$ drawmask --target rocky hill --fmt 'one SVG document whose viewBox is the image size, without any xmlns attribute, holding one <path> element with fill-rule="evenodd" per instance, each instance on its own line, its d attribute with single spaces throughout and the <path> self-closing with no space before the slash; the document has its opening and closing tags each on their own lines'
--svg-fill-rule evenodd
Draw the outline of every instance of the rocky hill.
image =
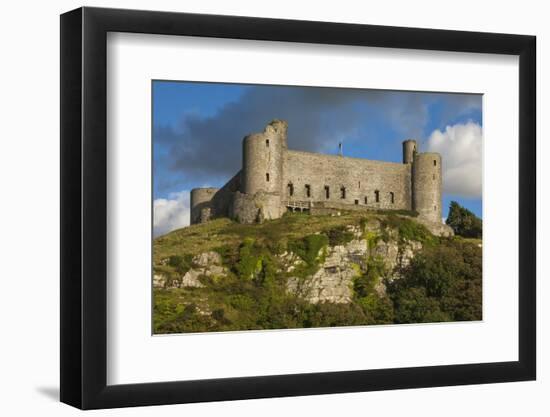
<svg viewBox="0 0 550 417">
<path fill-rule="evenodd" d="M 280 219 L 253 225 L 245 225 L 222 219 L 181 229 L 154 239 L 154 333 L 190 332 L 377 324 L 481 319 L 481 241 L 456 237 L 436 237 L 413 216 L 381 213 L 348 212 L 337 215 L 311 216 L 304 214 L 289 214 Z"/>
</svg>

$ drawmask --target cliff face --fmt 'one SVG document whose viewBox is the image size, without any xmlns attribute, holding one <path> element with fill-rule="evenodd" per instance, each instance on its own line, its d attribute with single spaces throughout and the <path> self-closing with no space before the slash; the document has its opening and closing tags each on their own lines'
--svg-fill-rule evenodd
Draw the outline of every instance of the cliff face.
<svg viewBox="0 0 550 417">
<path fill-rule="evenodd" d="M 375 261 L 375 268 L 382 271 L 374 284 L 375 292 L 381 296 L 385 294 L 383 279 L 391 281 L 400 277 L 400 272 L 422 247 L 421 241 L 401 237 L 398 225 L 387 225 L 377 217 L 363 223 L 342 225 L 337 229 L 341 236 L 337 244 L 330 244 L 330 238 L 326 245 L 322 245 L 312 259 L 306 260 L 300 254 L 288 249 L 278 254 L 273 254 L 278 274 L 283 280 L 287 292 L 313 304 L 322 302 L 337 303 L 351 303 L 354 295 L 354 283 L 357 278 L 368 273 Z M 158 272 L 154 274 L 153 284 L 155 288 L 164 289 L 189 288 L 208 288 L 208 278 L 218 281 L 228 278 L 238 267 L 239 258 L 234 264 L 225 265 L 221 255 L 215 251 L 206 251 L 193 256 L 188 263 L 188 268 L 174 275 Z M 253 269 L 247 279 L 255 279 L 262 271 L 262 261 L 259 256 Z M 161 265 L 170 265 L 170 257 L 161 260 Z M 326 236 L 319 231 L 312 235 Z"/>
<path fill-rule="evenodd" d="M 386 278 L 391 280 L 400 278 L 399 271 L 408 265 L 415 253 L 422 248 L 422 243 L 415 241 L 399 242 L 395 232 L 387 241 L 380 239 L 373 239 L 369 240 L 364 237 L 364 231 L 357 226 L 351 226 L 347 229 L 353 233 L 354 239 L 344 245 L 328 246 L 319 256 L 322 260 L 317 271 L 313 274 L 305 278 L 290 276 L 287 282 L 287 290 L 312 303 L 326 302 L 337 303 L 351 303 L 354 295 L 354 280 L 369 271 L 370 265 L 369 260 L 375 259 L 383 263 Z M 374 284 L 376 292 L 380 295 L 384 295 L 385 289 L 384 283 L 380 280 Z M 287 267 L 287 272 L 291 272 L 295 265 L 292 261 Z M 380 231 L 372 228 L 368 231 L 375 235 Z"/>
</svg>

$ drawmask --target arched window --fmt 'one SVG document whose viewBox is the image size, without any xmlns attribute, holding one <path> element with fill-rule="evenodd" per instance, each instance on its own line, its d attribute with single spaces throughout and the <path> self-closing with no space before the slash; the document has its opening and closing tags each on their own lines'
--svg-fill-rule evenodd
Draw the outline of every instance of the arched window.
<svg viewBox="0 0 550 417">
<path fill-rule="evenodd" d="M 269 147 L 270 142 L 269 139 L 266 139 L 265 143 L 267 148 L 268 147 Z"/>
<path fill-rule="evenodd" d="M 270 181 L 270 177 L 269 173 L 266 173 L 266 182 L 269 182 Z"/>
<path fill-rule="evenodd" d="M 379 194 L 379 190 L 375 190 L 375 202 L 378 203 L 379 203 L 379 202 L 380 198 L 379 200 L 380 195 Z"/>
<path fill-rule="evenodd" d="M 306 183 L 305 188 L 306 197 L 311 197 L 311 187 L 308 183 L 307 185 Z"/>
<path fill-rule="evenodd" d="M 346 197 L 346 189 L 343 185 L 340 190 L 340 197 L 341 199 L 345 199 Z"/>
<path fill-rule="evenodd" d="M 392 192 L 388 193 L 390 194 L 390 200 L 393 205 L 394 203 L 394 193 Z"/>
<path fill-rule="evenodd" d="M 368 199 L 365 195 L 364 200 L 364 204 L 368 204 Z"/>
<path fill-rule="evenodd" d="M 294 192 L 294 188 L 292 183 L 289 183 L 287 187 L 288 188 L 288 192 L 289 196 L 293 196 Z"/>
<path fill-rule="evenodd" d="M 435 160 L 433 160 L 433 165 L 436 166 L 437 165 L 437 161 Z"/>
</svg>

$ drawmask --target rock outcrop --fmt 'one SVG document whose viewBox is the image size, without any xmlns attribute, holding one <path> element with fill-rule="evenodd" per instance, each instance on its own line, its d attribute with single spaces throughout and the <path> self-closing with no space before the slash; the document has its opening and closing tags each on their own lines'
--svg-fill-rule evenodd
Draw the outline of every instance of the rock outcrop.
<svg viewBox="0 0 550 417">
<path fill-rule="evenodd" d="M 181 276 L 170 279 L 165 275 L 160 273 L 154 274 L 153 285 L 156 288 L 180 288 L 191 287 L 200 288 L 205 286 L 200 279 L 202 276 L 209 277 L 217 277 L 225 275 L 227 273 L 227 269 L 222 266 L 222 261 L 221 256 L 217 252 L 209 251 L 195 256 L 192 260 L 192 267 Z"/>
<path fill-rule="evenodd" d="M 324 261 L 319 265 L 319 269 L 310 277 L 290 277 L 287 281 L 287 291 L 300 296 L 311 303 L 327 302 L 338 303 L 351 303 L 353 296 L 353 288 L 355 279 L 369 270 L 369 259 L 376 259 L 382 261 L 387 272 L 386 278 L 391 280 L 400 278 L 400 270 L 408 265 L 410 261 L 423 246 L 420 242 L 414 241 L 400 242 L 397 236 L 389 231 L 389 240 L 374 239 L 370 242 L 362 236 L 363 232 L 356 227 L 350 229 L 354 234 L 355 239 L 344 245 L 329 246 Z M 385 285 L 380 279 L 374 289 L 382 296 L 385 291 Z M 292 261 L 287 268 L 288 273 L 293 271 L 297 261 L 287 254 L 284 258 Z M 380 231 L 380 224 L 374 224 L 366 228 L 366 232 Z"/>
<path fill-rule="evenodd" d="M 353 295 L 353 280 L 360 272 L 362 263 L 368 253 L 367 240 L 354 240 L 345 245 L 341 245 L 328 248 L 326 257 L 315 274 L 308 278 L 304 279 L 297 277 L 290 277 L 287 282 L 287 290 L 300 296 L 312 303 L 327 301 L 338 303 L 347 303 L 351 302 Z"/>
</svg>

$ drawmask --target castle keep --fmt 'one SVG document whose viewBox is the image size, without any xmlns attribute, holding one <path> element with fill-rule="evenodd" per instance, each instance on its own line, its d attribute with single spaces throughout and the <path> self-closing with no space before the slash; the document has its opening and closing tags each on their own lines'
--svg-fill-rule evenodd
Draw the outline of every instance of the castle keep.
<svg viewBox="0 0 550 417">
<path fill-rule="evenodd" d="M 442 225 L 442 177 L 441 156 L 436 153 L 418 153 L 416 140 L 403 141 L 403 163 L 379 161 L 290 150 L 287 145 L 287 122 L 275 119 L 266 126 L 264 131 L 246 136 L 242 143 L 242 169 L 221 188 L 199 188 L 191 190 L 191 224 L 201 223 L 215 217 L 229 217 L 244 223 L 252 223 L 281 217 L 286 211 L 302 211 L 350 209 L 354 210 L 369 209 L 413 210 L 419 213 L 418 219 L 427 224 Z"/>
</svg>

